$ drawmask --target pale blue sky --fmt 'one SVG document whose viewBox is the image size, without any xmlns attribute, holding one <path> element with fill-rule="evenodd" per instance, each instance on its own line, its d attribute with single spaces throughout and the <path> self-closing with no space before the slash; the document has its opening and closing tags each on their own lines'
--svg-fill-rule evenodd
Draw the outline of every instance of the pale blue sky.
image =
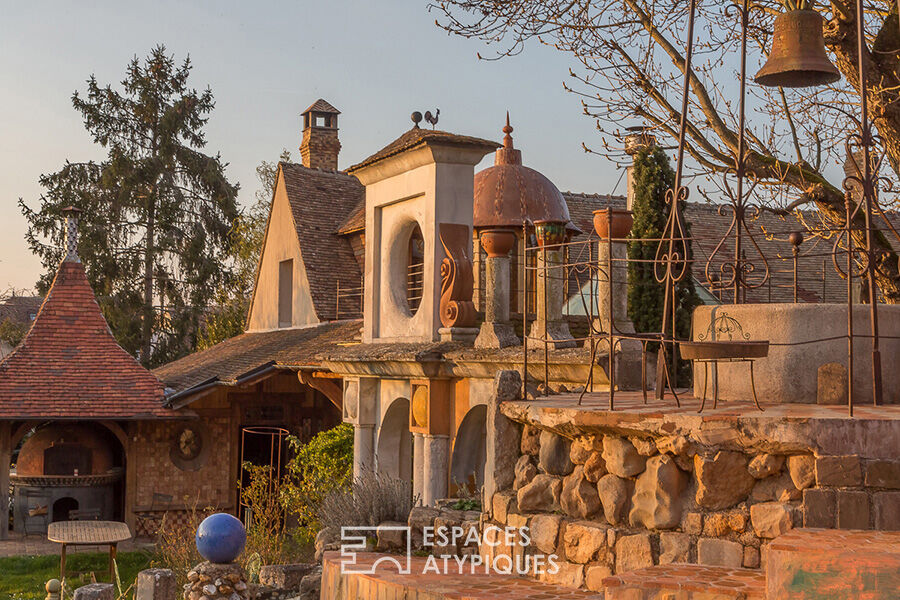
<svg viewBox="0 0 900 600">
<path fill-rule="evenodd" d="M 103 152 L 93 145 L 69 99 L 74 89 L 84 90 L 84 80 L 93 72 L 101 83 L 121 81 L 127 60 L 161 42 L 180 59 L 189 53 L 193 62 L 193 86 L 211 86 L 218 104 L 207 127 L 208 152 L 222 152 L 231 180 L 241 182 L 241 202 L 249 202 L 257 186 L 253 169 L 262 159 L 275 160 L 283 147 L 299 158 L 300 112 L 320 96 L 341 110 L 342 169 L 387 144 L 410 126 L 409 112 L 441 107 L 439 128 L 499 140 L 505 110 L 510 109 L 516 143 L 523 151 L 525 163 L 544 172 L 561 190 L 611 192 L 619 176 L 611 162 L 585 154 L 580 144 L 598 142 L 593 123 L 580 114 L 580 100 L 561 88 L 570 64 L 566 56 L 533 44 L 520 56 L 495 62 L 479 61 L 475 52 L 485 50 L 479 43 L 448 35 L 434 25 L 435 14 L 427 12 L 425 0 L 301 0 L 274 2 L 187 0 L 157 0 L 153 2 L 0 0 L 0 80 L 4 81 L 0 101 L 0 287 L 30 288 L 40 275 L 40 262 L 28 252 L 23 236 L 27 225 L 15 202 L 20 197 L 35 206 L 39 195 L 38 175 L 56 170 L 65 162 L 102 158 Z"/>
</svg>

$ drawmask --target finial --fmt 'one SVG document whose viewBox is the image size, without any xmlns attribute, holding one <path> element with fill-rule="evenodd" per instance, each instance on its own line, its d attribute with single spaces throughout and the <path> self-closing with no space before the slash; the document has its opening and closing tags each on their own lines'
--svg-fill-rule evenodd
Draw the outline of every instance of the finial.
<svg viewBox="0 0 900 600">
<path fill-rule="evenodd" d="M 417 111 L 414 111 L 411 115 L 411 119 L 414 123 L 414 128 L 419 128 L 419 124 L 422 120 L 423 116 L 421 112 Z"/>
<path fill-rule="evenodd" d="M 511 135 L 513 128 L 510 124 L 509 111 L 506 111 L 506 123 L 502 130 L 505 134 L 504 139 L 504 148 L 513 148 L 513 141 Z"/>
<path fill-rule="evenodd" d="M 69 206 L 62 209 L 61 211 L 65 217 L 66 233 L 66 256 L 64 260 L 68 262 L 80 262 L 78 255 L 78 220 L 79 216 L 82 211 L 76 207 Z"/>
</svg>

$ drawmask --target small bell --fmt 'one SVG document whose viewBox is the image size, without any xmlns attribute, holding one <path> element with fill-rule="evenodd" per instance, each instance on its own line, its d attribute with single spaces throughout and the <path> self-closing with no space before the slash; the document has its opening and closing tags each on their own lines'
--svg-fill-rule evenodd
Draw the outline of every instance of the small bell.
<svg viewBox="0 0 900 600">
<path fill-rule="evenodd" d="M 825 85 L 840 80 L 840 73 L 830 61 L 826 53 L 823 34 L 823 20 L 820 14 L 813 10 L 793 10 L 781 14 L 774 20 L 773 43 L 767 61 L 754 78 L 760 85 L 768 87 L 807 87 Z"/>
</svg>

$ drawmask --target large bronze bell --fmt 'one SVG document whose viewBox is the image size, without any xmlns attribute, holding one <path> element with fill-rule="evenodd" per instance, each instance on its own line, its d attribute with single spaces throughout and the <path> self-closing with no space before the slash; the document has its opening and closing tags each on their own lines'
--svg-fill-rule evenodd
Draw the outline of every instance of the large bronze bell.
<svg viewBox="0 0 900 600">
<path fill-rule="evenodd" d="M 774 20 L 773 45 L 767 61 L 754 78 L 758 84 L 769 87 L 808 87 L 828 84 L 839 80 L 841 75 L 826 55 L 823 33 L 823 20 L 820 14 L 813 10 L 793 10 L 781 14 Z"/>
</svg>

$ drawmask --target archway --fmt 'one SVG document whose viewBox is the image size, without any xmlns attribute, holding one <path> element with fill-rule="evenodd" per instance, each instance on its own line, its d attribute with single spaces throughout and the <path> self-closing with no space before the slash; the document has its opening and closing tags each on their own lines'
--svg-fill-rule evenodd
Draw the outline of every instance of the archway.
<svg viewBox="0 0 900 600">
<path fill-rule="evenodd" d="M 379 430 L 376 459 L 377 473 L 407 481 L 412 481 L 412 435 L 408 429 L 409 411 L 409 400 L 402 398 L 397 398 L 391 404 L 385 413 Z"/>
<path fill-rule="evenodd" d="M 470 492 L 477 493 L 483 485 L 486 456 L 486 418 L 487 406 L 482 404 L 471 408 L 466 414 L 459 426 L 454 443 L 451 462 L 450 479 L 451 485 L 457 489 L 466 486 Z"/>
</svg>

